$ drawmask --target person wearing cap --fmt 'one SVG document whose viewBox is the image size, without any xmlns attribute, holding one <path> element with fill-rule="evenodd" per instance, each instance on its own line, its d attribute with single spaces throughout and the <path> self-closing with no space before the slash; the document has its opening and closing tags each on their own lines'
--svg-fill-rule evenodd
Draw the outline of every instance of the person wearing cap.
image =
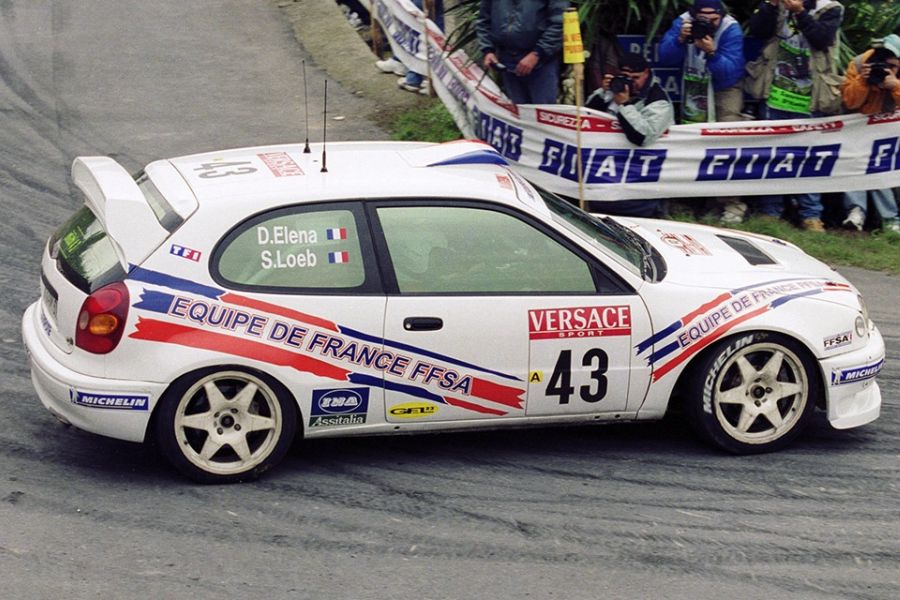
<svg viewBox="0 0 900 600">
<path fill-rule="evenodd" d="M 682 68 L 681 123 L 728 122 L 742 120 L 743 90 L 741 84 L 745 69 L 743 34 L 737 21 L 727 13 L 720 0 L 695 0 L 690 9 L 677 17 L 663 36 L 659 46 L 659 64 L 666 66 L 678 66 Z M 720 220 L 723 224 L 735 224 L 744 221 L 748 205 L 736 197 L 724 197 L 717 200 L 721 209 Z"/>
<path fill-rule="evenodd" d="M 647 61 L 642 55 L 635 53 L 624 53 L 619 60 L 618 74 L 609 73 L 604 76 L 601 87 L 596 90 L 586 99 L 585 106 L 615 115 L 624 134 L 631 143 L 640 146 L 653 145 L 674 122 L 674 110 L 670 99 L 657 80 L 652 75 Z M 604 202 L 600 211 L 609 214 L 649 217 L 663 217 L 663 205 L 657 200 L 627 200 L 612 202 Z"/>
<path fill-rule="evenodd" d="M 770 120 L 796 119 L 837 114 L 841 107 L 840 86 L 842 79 L 838 73 L 835 61 L 839 31 L 844 11 L 843 6 L 835 0 L 762 0 L 758 8 L 749 19 L 746 37 L 765 42 L 761 54 L 756 60 L 747 63 L 744 89 L 753 97 L 763 102 L 760 117 Z M 794 194 L 802 227 L 808 231 L 823 232 L 821 193 Z M 785 200 L 780 196 L 766 196 L 759 199 L 758 207 L 763 214 L 780 218 Z"/>
<path fill-rule="evenodd" d="M 879 113 L 891 113 L 900 107 L 900 81 L 897 76 L 900 65 L 900 36 L 893 33 L 882 40 L 873 42 L 873 47 L 851 60 L 847 68 L 842 90 L 843 103 L 847 111 L 869 115 Z M 878 190 L 845 192 L 844 207 L 848 212 L 843 224 L 845 228 L 862 231 L 866 221 L 867 197 L 871 198 L 873 206 L 880 217 L 883 230 L 900 232 L 900 221 L 892 188 Z"/>
<path fill-rule="evenodd" d="M 695 0 L 690 10 L 677 17 L 664 35 L 659 46 L 659 64 L 665 66 L 680 66 L 682 70 L 682 102 L 681 121 L 685 123 L 694 123 L 741 120 L 742 98 L 743 93 L 740 84 L 743 78 L 745 65 L 742 34 L 740 26 L 734 18 L 727 14 L 720 0 Z M 693 35 L 693 24 L 701 22 L 705 30 L 703 36 Z"/>
<path fill-rule="evenodd" d="M 500 71 L 505 93 L 515 104 L 556 104 L 560 80 L 563 13 L 569 4 L 568 0 L 481 0 L 479 12 L 476 21 L 476 35 L 483 57 L 483 65 L 486 70 L 496 68 Z"/>
</svg>

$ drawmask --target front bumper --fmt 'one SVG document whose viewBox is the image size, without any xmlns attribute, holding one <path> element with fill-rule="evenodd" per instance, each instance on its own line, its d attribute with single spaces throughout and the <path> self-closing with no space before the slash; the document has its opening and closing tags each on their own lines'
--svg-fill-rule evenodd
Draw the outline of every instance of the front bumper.
<svg viewBox="0 0 900 600">
<path fill-rule="evenodd" d="M 880 415 L 881 395 L 875 376 L 883 364 L 885 356 L 885 347 L 883 339 L 877 328 L 873 328 L 869 336 L 869 343 L 863 348 L 820 361 L 826 393 L 827 419 L 835 429 L 846 429 L 860 426 L 875 420 Z"/>
<path fill-rule="evenodd" d="M 29 357 L 33 385 L 43 405 L 61 421 L 86 431 L 126 441 L 142 442 L 154 407 L 165 389 L 165 384 L 146 382 L 118 380 L 88 376 L 68 368 L 61 362 L 66 355 L 55 356 L 45 345 L 46 334 L 40 324 L 38 303 L 34 303 L 25 310 L 22 323 L 22 335 Z"/>
</svg>

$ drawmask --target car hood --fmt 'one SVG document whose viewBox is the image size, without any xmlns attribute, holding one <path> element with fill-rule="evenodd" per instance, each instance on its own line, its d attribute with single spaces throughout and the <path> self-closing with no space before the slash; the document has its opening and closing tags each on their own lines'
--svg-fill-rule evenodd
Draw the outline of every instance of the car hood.
<svg viewBox="0 0 900 600">
<path fill-rule="evenodd" d="M 730 289 L 763 281 L 800 277 L 825 278 L 843 283 L 849 283 L 832 268 L 807 254 L 793 244 L 768 236 L 687 223 L 649 219 L 618 219 L 654 246 L 664 258 L 667 266 L 666 282 L 701 287 Z"/>
</svg>

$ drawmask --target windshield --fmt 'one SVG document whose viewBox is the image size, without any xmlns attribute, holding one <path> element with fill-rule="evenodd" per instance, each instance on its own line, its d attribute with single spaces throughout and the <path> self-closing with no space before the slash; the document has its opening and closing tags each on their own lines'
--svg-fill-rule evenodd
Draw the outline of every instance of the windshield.
<svg viewBox="0 0 900 600">
<path fill-rule="evenodd" d="M 71 283 L 83 291 L 89 293 L 108 283 L 122 278 L 125 274 L 119 262 L 115 251 L 100 222 L 89 208 L 85 204 L 54 233 L 49 242 L 51 256 L 55 258 L 61 271 Z"/>
<path fill-rule="evenodd" d="M 591 244 L 604 249 L 620 259 L 623 264 L 637 275 L 653 281 L 661 279 L 661 258 L 648 242 L 626 227 L 607 217 L 597 218 L 552 193 L 535 186 L 545 203 L 552 213 L 554 220 Z"/>
</svg>

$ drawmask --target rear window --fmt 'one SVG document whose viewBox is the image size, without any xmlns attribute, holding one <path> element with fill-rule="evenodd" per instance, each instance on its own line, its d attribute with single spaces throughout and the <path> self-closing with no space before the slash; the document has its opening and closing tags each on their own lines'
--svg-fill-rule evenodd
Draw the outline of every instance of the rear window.
<svg viewBox="0 0 900 600">
<path fill-rule="evenodd" d="M 114 249 L 101 224 L 92 211 L 86 205 L 81 208 L 54 233 L 49 242 L 51 255 L 55 257 L 59 269 L 71 283 L 86 293 L 90 293 L 109 283 L 122 279 L 125 275 Z"/>
</svg>

